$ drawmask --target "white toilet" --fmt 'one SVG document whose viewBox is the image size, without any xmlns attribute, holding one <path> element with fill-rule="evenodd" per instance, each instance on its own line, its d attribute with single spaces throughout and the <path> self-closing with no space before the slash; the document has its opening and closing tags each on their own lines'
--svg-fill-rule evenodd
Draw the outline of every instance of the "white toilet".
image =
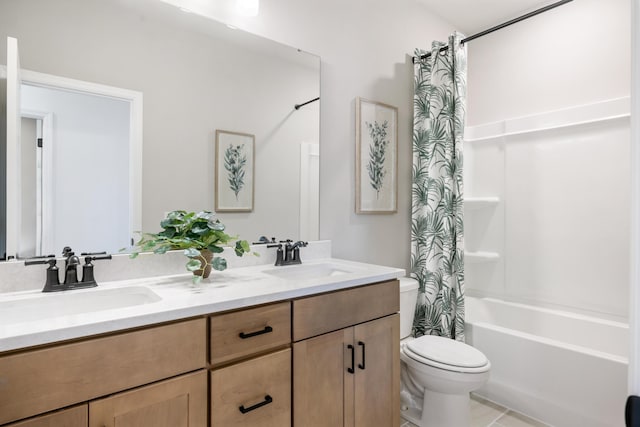
<svg viewBox="0 0 640 427">
<path fill-rule="evenodd" d="M 410 278 L 400 278 L 400 317 L 401 347 L 400 351 L 401 363 L 401 417 L 421 427 L 466 427 L 470 425 L 469 404 L 469 393 L 485 384 L 489 378 L 490 362 L 482 352 L 464 343 L 447 338 L 435 336 L 422 336 L 418 338 L 411 337 L 412 327 L 418 291 L 418 282 Z"/>
</svg>

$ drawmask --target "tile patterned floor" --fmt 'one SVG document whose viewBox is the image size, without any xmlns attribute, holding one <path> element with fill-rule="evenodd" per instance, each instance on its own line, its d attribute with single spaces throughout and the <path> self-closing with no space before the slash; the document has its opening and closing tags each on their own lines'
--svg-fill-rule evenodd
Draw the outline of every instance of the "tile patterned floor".
<svg viewBox="0 0 640 427">
<path fill-rule="evenodd" d="M 494 403 L 472 395 L 471 402 L 471 423 L 470 427 L 549 427 L 548 425 L 503 407 Z M 401 427 L 416 427 L 414 424 L 401 420 Z"/>
</svg>

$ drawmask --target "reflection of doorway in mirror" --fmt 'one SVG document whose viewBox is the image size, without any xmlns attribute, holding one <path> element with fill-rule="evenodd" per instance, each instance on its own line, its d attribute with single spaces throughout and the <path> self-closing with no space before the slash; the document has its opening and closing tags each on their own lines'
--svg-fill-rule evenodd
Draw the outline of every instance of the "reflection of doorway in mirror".
<svg viewBox="0 0 640 427">
<path fill-rule="evenodd" d="M 42 137 L 42 126 L 43 120 L 37 116 L 22 114 L 21 123 L 20 167 L 21 177 L 21 189 L 20 196 L 22 204 L 21 209 L 22 220 L 20 224 L 19 245 L 18 256 L 26 258 L 41 254 L 41 178 L 41 159 L 42 151 L 38 142 Z"/>
<path fill-rule="evenodd" d="M 22 110 L 46 111 L 55 117 L 51 126 L 51 134 L 43 144 L 49 155 L 43 156 L 43 175 L 39 185 L 35 178 L 35 169 L 30 173 L 23 172 L 23 187 L 22 196 L 25 197 L 24 185 L 33 182 L 35 188 L 29 201 L 23 199 L 22 220 L 24 225 L 19 245 L 19 256 L 22 257 L 59 252 L 61 247 L 68 246 L 85 251 L 105 250 L 113 252 L 128 244 L 130 235 L 129 226 L 129 194 L 128 163 L 130 106 L 124 101 L 90 94 L 26 85 L 22 85 Z M 36 229 L 24 231 L 26 223 L 35 225 L 38 215 L 46 226 L 42 228 L 40 250 L 35 243 Z M 38 213 L 35 195 L 39 190 L 50 203 L 40 204 Z M 33 145 L 34 141 L 22 139 L 21 145 Z M 22 162 L 23 168 L 32 162 Z M 23 153 L 30 152 L 23 148 Z"/>
<path fill-rule="evenodd" d="M 21 223 L 17 254 L 22 258 L 37 255 L 58 254 L 63 246 L 70 246 L 77 252 L 92 252 L 104 250 L 111 253 L 130 245 L 133 232 L 140 229 L 141 199 L 142 94 L 138 92 L 29 71 L 22 69 L 23 83 L 21 87 L 21 116 L 41 121 L 42 127 L 36 131 L 36 138 L 26 136 L 20 143 L 23 160 L 19 162 L 22 185 L 20 189 Z"/>
</svg>

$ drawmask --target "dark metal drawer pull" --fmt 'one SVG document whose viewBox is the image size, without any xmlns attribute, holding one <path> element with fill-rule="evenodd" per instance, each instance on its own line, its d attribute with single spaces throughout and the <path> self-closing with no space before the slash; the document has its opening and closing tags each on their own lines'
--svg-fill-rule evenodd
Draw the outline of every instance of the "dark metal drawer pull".
<svg viewBox="0 0 640 427">
<path fill-rule="evenodd" d="M 259 408 L 273 402 L 273 398 L 269 395 L 265 395 L 264 401 L 258 403 L 254 405 L 247 408 L 245 408 L 242 404 L 239 408 L 239 409 L 242 414 L 245 414 L 251 411 Z"/>
<path fill-rule="evenodd" d="M 359 366 L 358 367 L 363 370 L 365 369 L 365 343 L 361 341 L 359 341 L 357 345 L 362 346 L 362 363 L 357 365 Z"/>
<path fill-rule="evenodd" d="M 347 371 L 350 373 L 354 374 L 355 370 L 354 368 L 355 360 L 355 350 L 353 345 L 349 344 L 347 347 L 351 352 L 351 367 L 347 368 Z"/>
<path fill-rule="evenodd" d="M 241 332 L 240 331 L 239 336 L 241 339 L 245 339 L 249 338 L 263 334 L 273 332 L 273 328 L 269 326 L 267 326 L 263 329 L 255 332 L 247 333 Z"/>
</svg>

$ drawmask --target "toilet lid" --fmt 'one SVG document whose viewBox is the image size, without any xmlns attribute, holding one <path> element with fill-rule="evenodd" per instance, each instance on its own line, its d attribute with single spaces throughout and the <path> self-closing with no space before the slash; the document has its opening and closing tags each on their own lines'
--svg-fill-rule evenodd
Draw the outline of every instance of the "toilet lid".
<svg viewBox="0 0 640 427">
<path fill-rule="evenodd" d="M 462 342 L 447 338 L 438 336 L 425 335 L 411 341 L 406 344 L 409 350 L 415 354 L 423 358 L 447 365 L 468 368 L 476 368 L 486 366 L 489 361 L 484 354 L 473 347 Z"/>
</svg>

